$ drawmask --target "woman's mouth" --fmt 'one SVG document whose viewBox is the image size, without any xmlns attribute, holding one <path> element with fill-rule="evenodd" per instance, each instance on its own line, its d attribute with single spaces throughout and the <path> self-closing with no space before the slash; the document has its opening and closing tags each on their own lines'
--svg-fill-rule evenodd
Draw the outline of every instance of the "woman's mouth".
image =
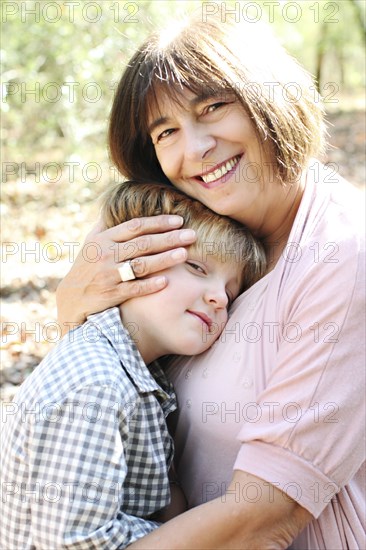
<svg viewBox="0 0 366 550">
<path fill-rule="evenodd" d="M 214 169 L 206 172 L 196 177 L 205 184 L 207 185 L 211 184 L 220 180 L 235 169 L 240 160 L 243 155 L 236 155 L 236 156 L 223 163 Z"/>
</svg>

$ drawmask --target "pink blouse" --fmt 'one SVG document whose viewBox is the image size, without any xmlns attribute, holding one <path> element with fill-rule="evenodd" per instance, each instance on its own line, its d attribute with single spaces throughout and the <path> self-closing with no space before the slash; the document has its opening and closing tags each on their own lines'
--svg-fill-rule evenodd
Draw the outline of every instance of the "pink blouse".
<svg viewBox="0 0 366 550">
<path fill-rule="evenodd" d="M 362 207 L 364 198 L 358 191 L 315 160 L 309 166 L 306 189 L 286 247 L 274 270 L 238 298 L 233 305 L 227 327 L 212 348 L 198 357 L 177 359 L 168 370 L 176 388 L 180 409 L 176 430 L 177 471 L 191 507 L 220 496 L 227 489 L 234 468 L 248 472 L 267 481 L 269 499 L 272 483 L 313 514 L 314 519 L 293 543 L 293 549 L 317 549 L 366 548 L 365 531 L 365 400 L 364 312 L 365 268 Z M 245 499 L 256 501 L 258 487 L 245 487 Z"/>
</svg>

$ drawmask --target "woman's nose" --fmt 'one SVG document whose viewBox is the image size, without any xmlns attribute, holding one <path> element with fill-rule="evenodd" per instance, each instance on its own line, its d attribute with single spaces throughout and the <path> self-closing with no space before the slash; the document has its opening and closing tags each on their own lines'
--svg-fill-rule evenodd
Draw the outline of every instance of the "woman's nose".
<svg viewBox="0 0 366 550">
<path fill-rule="evenodd" d="M 186 131 L 185 148 L 185 158 L 190 161 L 198 162 L 203 161 L 209 157 L 209 153 L 213 150 L 216 145 L 216 139 L 205 129 L 196 126 Z"/>
</svg>

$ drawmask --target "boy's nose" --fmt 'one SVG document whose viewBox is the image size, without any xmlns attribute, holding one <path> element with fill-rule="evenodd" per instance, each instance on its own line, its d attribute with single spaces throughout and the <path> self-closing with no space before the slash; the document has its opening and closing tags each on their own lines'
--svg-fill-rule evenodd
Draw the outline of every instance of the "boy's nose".
<svg viewBox="0 0 366 550">
<path fill-rule="evenodd" d="M 227 308 L 229 301 L 225 286 L 216 284 L 215 286 L 214 283 L 211 287 L 206 290 L 204 297 L 205 302 L 210 305 L 215 307 L 216 309 L 220 309 Z"/>
</svg>

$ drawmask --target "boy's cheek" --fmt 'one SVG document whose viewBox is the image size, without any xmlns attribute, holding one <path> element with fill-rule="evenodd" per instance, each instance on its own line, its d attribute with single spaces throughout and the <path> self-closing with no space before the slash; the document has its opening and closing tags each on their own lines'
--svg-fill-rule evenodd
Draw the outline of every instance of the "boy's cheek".
<svg viewBox="0 0 366 550">
<path fill-rule="evenodd" d="M 223 330 L 227 320 L 227 316 L 226 318 L 224 318 L 218 322 L 213 322 L 208 332 L 211 337 L 214 337 L 214 341 L 220 336 Z"/>
</svg>

